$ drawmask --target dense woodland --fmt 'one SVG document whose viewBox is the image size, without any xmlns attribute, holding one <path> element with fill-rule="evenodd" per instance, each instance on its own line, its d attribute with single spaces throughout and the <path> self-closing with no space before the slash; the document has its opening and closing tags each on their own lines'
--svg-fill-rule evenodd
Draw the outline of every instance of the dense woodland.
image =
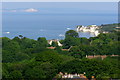
<svg viewBox="0 0 120 80">
<path fill-rule="evenodd" d="M 87 76 L 87 78 L 91 78 L 92 74 L 93 76 L 94 74 L 95 78 L 103 78 L 101 79 L 110 78 L 120 78 L 120 63 L 119 65 L 120 61 L 119 62 L 120 57 L 108 57 L 103 60 L 100 58 L 92 59 L 88 59 L 84 57 L 87 55 L 110 55 L 114 54 L 116 55 L 120 55 L 120 45 L 119 47 L 120 41 L 120 32 L 112 31 L 114 32 L 102 34 L 104 33 L 102 33 L 96 37 L 92 37 L 88 39 L 83 37 L 81 39 L 79 36 L 77 32 L 73 30 L 70 30 L 65 33 L 65 39 L 60 41 L 63 45 L 62 47 L 58 46 L 55 42 L 51 45 L 49 45 L 45 37 L 40 37 L 36 40 L 27 38 L 20 35 L 17 37 L 15 37 L 12 39 L 5 37 L 0 38 L 1 40 L 2 38 L 2 71 L 3 69 L 2 73 L 3 79 L 20 79 L 22 78 L 24 80 L 38 79 L 43 80 L 41 79 L 52 80 L 59 72 L 76 73 L 81 73 L 86 72 L 85 76 Z M 48 46 L 53 46 L 57 47 L 53 50 L 51 49 L 47 49 Z M 60 49 L 69 49 L 70 47 L 70 50 L 68 51 L 63 51 Z"/>
</svg>

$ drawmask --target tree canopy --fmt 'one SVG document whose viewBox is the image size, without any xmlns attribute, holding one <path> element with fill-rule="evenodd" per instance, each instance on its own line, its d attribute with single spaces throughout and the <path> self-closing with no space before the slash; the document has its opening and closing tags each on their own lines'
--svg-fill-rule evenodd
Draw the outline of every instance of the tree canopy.
<svg viewBox="0 0 120 80">
<path fill-rule="evenodd" d="M 108 78 L 120 78 L 119 75 L 120 74 L 119 61 L 120 56 L 116 56 L 110 57 L 110 55 L 120 55 L 120 52 L 119 47 L 120 49 L 119 43 L 120 45 L 119 36 L 120 38 L 119 32 L 115 32 L 103 34 L 100 34 L 100 35 L 96 37 L 92 37 L 88 39 L 79 37 L 77 32 L 73 30 L 70 30 L 66 32 L 66 36 L 65 39 L 60 41 L 61 43 L 62 41 L 63 46 L 59 46 L 55 43 L 52 44 L 52 46 L 55 46 L 55 49 L 50 49 L 46 48 L 49 47 L 47 40 L 43 37 L 39 37 L 37 40 L 31 39 L 24 37 L 21 35 L 12 39 L 6 38 L 8 37 L 4 37 L 0 38 L 2 39 L 2 71 L 3 79 L 28 79 L 28 80 L 33 79 L 47 79 L 51 80 L 60 72 L 74 73 L 78 73 L 83 74 L 81 73 L 86 72 L 85 76 L 86 75 L 89 79 L 93 74 L 95 77 L 96 78 L 103 78 L 101 79 Z M 101 58 L 89 59 L 86 58 L 86 55 L 108 55 L 106 56 L 108 57 L 103 60 Z M 68 50 L 66 51 L 63 50 Z"/>
</svg>

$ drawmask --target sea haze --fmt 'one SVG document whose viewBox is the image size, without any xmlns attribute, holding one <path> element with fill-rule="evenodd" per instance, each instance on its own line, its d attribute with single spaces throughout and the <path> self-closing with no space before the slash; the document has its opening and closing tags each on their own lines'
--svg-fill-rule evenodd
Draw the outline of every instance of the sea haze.
<svg viewBox="0 0 120 80">
<path fill-rule="evenodd" d="M 106 12 L 101 12 L 102 11 L 106 11 L 101 9 L 100 11 L 96 8 L 96 10 L 95 11 L 94 7 L 84 10 L 84 8 L 79 6 L 74 7 L 69 7 L 72 3 L 57 3 L 55 4 L 59 4 L 54 6 L 51 5 L 56 3 L 53 3 L 34 3 L 31 7 L 29 6 L 25 6 L 25 5 L 20 8 L 22 6 L 18 5 L 14 5 L 16 6 L 16 8 L 10 7 L 12 8 L 8 8 L 10 5 L 14 4 L 16 3 L 5 3 L 3 3 L 7 5 L 6 6 L 2 8 L 6 8 L 7 7 L 7 9 L 3 9 L 3 17 L 2 21 L 3 23 L 2 36 L 5 37 L 5 36 L 11 38 L 16 37 L 14 36 L 22 35 L 29 38 L 36 39 L 39 37 L 45 37 L 48 39 L 64 39 L 64 35 L 66 31 L 71 29 L 75 30 L 77 25 L 90 25 L 94 24 L 99 25 L 104 24 L 117 23 L 117 14 L 114 9 L 112 10 L 111 11 L 108 7 L 108 11 Z M 93 36 L 95 35 L 87 32 L 87 33 L 80 32 L 80 37 L 86 37 L 88 38 Z M 25 12 L 24 8 L 25 9 L 29 9 L 29 7 L 35 9 L 38 11 L 29 12 Z M 117 4 L 115 3 L 110 3 L 106 4 L 106 7 L 108 4 L 110 8 L 111 5 Z M 41 6 L 34 7 L 35 4 L 45 4 Z M 87 4 L 89 4 L 85 6 L 89 6 L 95 3 L 87 3 Z M 102 5 L 103 4 L 101 3 L 97 3 L 98 5 L 96 6 L 100 6 L 100 4 Z M 26 4 L 24 3 L 17 3 L 16 4 Z M 78 4 L 79 3 L 75 3 L 74 2 L 73 5 Z M 25 3 L 27 4 L 31 4 L 32 3 Z M 82 5 L 86 3 L 81 4 L 80 2 L 79 5 L 82 4 Z M 105 7 L 105 4 L 105 3 L 102 3 L 104 4 Z M 63 6 L 61 5 L 64 4 Z M 106 9 L 107 11 L 107 8 Z"/>
</svg>

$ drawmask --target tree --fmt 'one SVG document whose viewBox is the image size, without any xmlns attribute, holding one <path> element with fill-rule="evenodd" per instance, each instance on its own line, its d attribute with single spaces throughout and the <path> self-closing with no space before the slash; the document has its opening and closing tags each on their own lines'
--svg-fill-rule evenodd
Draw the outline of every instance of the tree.
<svg viewBox="0 0 120 80">
<path fill-rule="evenodd" d="M 82 38 L 80 38 L 80 44 L 85 45 L 89 45 L 90 43 L 88 39 L 84 37 Z"/>
<path fill-rule="evenodd" d="M 47 47 L 48 44 L 46 38 L 44 37 L 40 37 L 36 40 L 40 43 L 41 46 L 46 47 Z"/>
<path fill-rule="evenodd" d="M 51 79 L 57 74 L 57 70 L 54 65 L 49 62 L 45 62 L 40 65 L 42 70 L 43 70 L 46 75 L 45 74 L 46 78 Z"/>
<path fill-rule="evenodd" d="M 38 41 L 35 40 L 24 37 L 24 38 L 21 39 L 20 45 L 22 49 L 33 48 L 34 44 Z"/>
<path fill-rule="evenodd" d="M 56 42 L 52 42 L 51 46 L 56 47 L 58 46 L 58 43 Z"/>
<path fill-rule="evenodd" d="M 2 41 L 1 39 L 2 43 L 2 48 L 4 48 L 4 46 L 8 45 L 6 44 L 10 42 L 10 39 L 6 37 L 2 37 Z"/>
<path fill-rule="evenodd" d="M 71 37 L 78 38 L 79 36 L 77 32 L 73 30 L 70 30 L 65 33 L 65 38 L 69 37 L 70 36 Z"/>
<path fill-rule="evenodd" d="M 102 45 L 103 45 L 104 41 L 100 39 L 96 39 L 92 41 L 91 44 L 91 45 L 95 45 L 99 47 Z"/>
<path fill-rule="evenodd" d="M 75 57 L 76 58 L 83 58 L 85 56 L 85 52 L 81 50 L 80 49 L 78 46 L 73 46 L 70 50 L 70 55 Z"/>
<path fill-rule="evenodd" d="M 79 36 L 77 32 L 73 30 L 70 30 L 66 32 L 65 35 L 65 39 L 66 40 L 62 41 L 63 44 L 63 48 L 70 48 L 72 46 L 80 45 L 80 41 Z"/>
<path fill-rule="evenodd" d="M 63 72 L 72 73 L 81 73 L 86 72 L 86 76 L 89 78 L 91 78 L 92 75 L 99 76 L 99 74 L 105 73 L 105 74 L 109 74 L 110 76 L 110 73 L 112 66 L 111 67 L 108 63 L 107 65 L 106 62 L 101 61 L 103 60 L 90 59 L 92 60 L 88 59 L 84 59 L 78 60 L 80 59 L 77 59 L 70 61 L 64 64 L 63 64 L 59 67 L 59 71 Z M 100 75 L 101 77 L 103 76 L 101 75 Z M 105 76 L 107 75 L 103 75 Z"/>
<path fill-rule="evenodd" d="M 71 47 L 72 46 L 76 46 L 80 45 L 80 39 L 78 38 L 76 38 L 69 36 L 66 38 L 65 39 L 63 43 L 63 48 L 67 48 L 67 49 Z"/>
<path fill-rule="evenodd" d="M 44 72 L 41 67 L 36 66 L 32 68 L 28 68 L 25 72 L 25 78 L 30 79 L 30 80 L 33 79 L 42 79 L 46 78 L 46 76 Z"/>
<path fill-rule="evenodd" d="M 23 77 L 21 72 L 17 70 L 13 70 L 15 71 L 10 72 L 10 77 L 8 78 L 15 79 L 22 79 Z"/>
<path fill-rule="evenodd" d="M 11 40 L 16 41 L 20 43 L 21 41 L 22 40 L 18 37 L 15 37 Z"/>
<path fill-rule="evenodd" d="M 2 63 L 2 75 L 2 79 L 5 79 L 9 78 L 9 74 L 10 75 L 8 71 L 5 66 L 3 66 L 4 63 Z"/>
<path fill-rule="evenodd" d="M 10 40 L 8 42 L 7 40 L 5 44 L 3 40 L 3 44 L 4 43 L 2 54 L 3 59 L 1 60 L 4 62 L 14 62 L 15 60 L 16 54 L 20 52 L 20 44 L 19 46 L 18 42 Z"/>
<path fill-rule="evenodd" d="M 62 48 L 60 46 L 56 46 L 55 50 L 59 53 L 62 53 L 62 49 L 61 51 Z"/>
<path fill-rule="evenodd" d="M 52 50 L 47 50 L 45 51 L 40 52 L 42 53 L 37 53 L 35 56 L 35 60 L 39 62 L 49 62 L 53 64 L 55 65 L 53 66 L 58 66 L 61 62 L 61 60 L 58 53 L 56 51 Z"/>
</svg>

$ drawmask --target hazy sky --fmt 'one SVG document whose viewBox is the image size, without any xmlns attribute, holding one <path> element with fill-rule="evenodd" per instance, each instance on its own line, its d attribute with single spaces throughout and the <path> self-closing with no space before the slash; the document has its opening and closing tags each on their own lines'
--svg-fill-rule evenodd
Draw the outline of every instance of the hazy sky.
<svg viewBox="0 0 120 80">
<path fill-rule="evenodd" d="M 34 8 L 38 10 L 40 11 L 38 12 L 45 13 L 64 13 L 62 12 L 66 13 L 70 13 L 68 12 L 75 13 L 102 13 L 117 14 L 118 8 L 118 3 L 116 2 L 4 2 L 3 5 L 3 10 L 6 9 L 11 9 L 20 10 L 30 8 Z"/>
<path fill-rule="evenodd" d="M 119 2 L 119 0 L 5 0 L 2 2 Z"/>
</svg>

